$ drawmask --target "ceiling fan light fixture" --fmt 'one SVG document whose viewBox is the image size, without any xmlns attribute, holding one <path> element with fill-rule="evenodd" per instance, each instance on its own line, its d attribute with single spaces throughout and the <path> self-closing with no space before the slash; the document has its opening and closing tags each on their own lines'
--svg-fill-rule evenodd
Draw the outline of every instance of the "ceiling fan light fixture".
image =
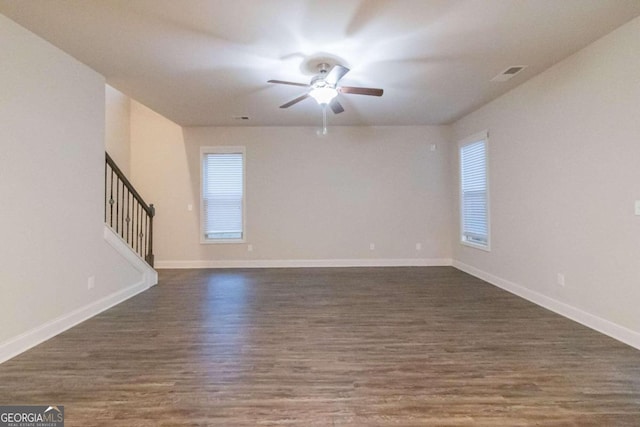
<svg viewBox="0 0 640 427">
<path fill-rule="evenodd" d="M 335 88 L 329 87 L 314 87 L 308 94 L 315 99 L 319 105 L 324 105 L 329 104 L 338 94 L 338 92 Z"/>
</svg>

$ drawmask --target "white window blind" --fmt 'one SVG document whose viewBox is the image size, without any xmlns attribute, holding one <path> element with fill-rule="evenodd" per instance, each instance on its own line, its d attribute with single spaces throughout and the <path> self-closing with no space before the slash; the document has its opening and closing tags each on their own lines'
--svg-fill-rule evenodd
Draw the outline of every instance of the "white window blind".
<svg viewBox="0 0 640 427">
<path fill-rule="evenodd" d="M 244 190 L 243 179 L 243 165 L 244 159 L 243 153 L 203 153 L 203 201 L 203 227 L 205 240 L 238 240 L 244 238 L 243 220 Z"/>
<path fill-rule="evenodd" d="M 488 248 L 489 237 L 488 230 L 488 194 L 487 165 L 487 144 L 486 138 L 460 146 L 461 193 L 461 207 L 462 241 Z"/>
</svg>

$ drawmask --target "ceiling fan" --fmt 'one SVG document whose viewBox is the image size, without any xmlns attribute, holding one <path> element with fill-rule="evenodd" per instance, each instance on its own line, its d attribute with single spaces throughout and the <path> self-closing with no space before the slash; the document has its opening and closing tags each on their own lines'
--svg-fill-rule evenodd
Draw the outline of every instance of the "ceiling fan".
<svg viewBox="0 0 640 427">
<path fill-rule="evenodd" d="M 280 106 L 280 108 L 288 108 L 309 97 L 314 98 L 318 104 L 324 107 L 329 106 L 335 114 L 343 113 L 344 109 L 336 98 L 339 93 L 364 95 L 373 96 L 382 96 L 384 89 L 344 86 L 338 86 L 339 81 L 350 71 L 349 68 L 336 64 L 329 70 L 329 64 L 323 62 L 318 65 L 318 74 L 314 76 L 308 84 L 278 80 L 268 80 L 268 83 L 283 84 L 310 88 L 307 92 L 292 100 Z"/>
</svg>

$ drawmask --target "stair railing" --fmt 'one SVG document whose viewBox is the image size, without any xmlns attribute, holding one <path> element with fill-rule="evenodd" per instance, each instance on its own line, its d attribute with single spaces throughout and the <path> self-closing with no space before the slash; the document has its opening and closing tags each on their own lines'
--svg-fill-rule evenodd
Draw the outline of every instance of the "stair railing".
<svg viewBox="0 0 640 427">
<path fill-rule="evenodd" d="M 154 205 L 146 203 L 107 152 L 106 156 L 105 171 L 105 213 L 104 217 L 105 223 L 111 227 L 139 255 L 152 267 L 154 263 L 153 244 L 153 219 L 155 215 Z"/>
</svg>

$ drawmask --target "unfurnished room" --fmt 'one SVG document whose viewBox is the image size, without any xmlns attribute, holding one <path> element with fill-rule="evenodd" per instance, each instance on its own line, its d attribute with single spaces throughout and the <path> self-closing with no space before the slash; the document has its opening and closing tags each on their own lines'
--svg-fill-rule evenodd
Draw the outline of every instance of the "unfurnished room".
<svg viewBox="0 0 640 427">
<path fill-rule="evenodd" d="M 640 427 L 640 0 L 0 0 L 0 426 L 614 426 Z"/>
</svg>

